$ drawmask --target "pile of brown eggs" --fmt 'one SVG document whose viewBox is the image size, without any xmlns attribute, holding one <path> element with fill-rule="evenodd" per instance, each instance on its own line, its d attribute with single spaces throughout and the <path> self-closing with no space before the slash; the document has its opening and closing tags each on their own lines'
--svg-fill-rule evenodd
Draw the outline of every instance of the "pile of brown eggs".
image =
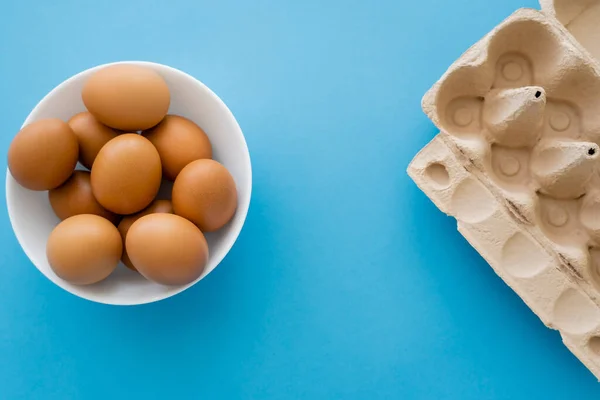
<svg viewBox="0 0 600 400">
<path fill-rule="evenodd" d="M 209 249 L 203 232 L 217 231 L 231 220 L 237 208 L 237 194 L 234 179 L 225 167 L 212 159 L 211 143 L 202 128 L 182 116 L 167 115 L 171 97 L 167 84 L 161 76 L 151 69 L 135 65 L 119 64 L 100 69 L 91 75 L 82 89 L 82 99 L 88 111 L 77 114 L 67 122 L 53 118 L 39 120 L 24 127 L 14 138 L 8 151 L 8 167 L 14 179 L 26 189 L 48 192 L 50 205 L 61 221 L 50 234 L 46 247 L 49 265 L 58 276 L 74 284 L 93 284 L 106 278 L 114 271 L 120 261 L 149 280 L 166 285 L 183 285 L 194 281 L 201 275 L 207 262 Z M 170 199 L 157 199 L 161 183 L 173 181 Z M 78 162 L 88 170 L 75 170 Z"/>
</svg>

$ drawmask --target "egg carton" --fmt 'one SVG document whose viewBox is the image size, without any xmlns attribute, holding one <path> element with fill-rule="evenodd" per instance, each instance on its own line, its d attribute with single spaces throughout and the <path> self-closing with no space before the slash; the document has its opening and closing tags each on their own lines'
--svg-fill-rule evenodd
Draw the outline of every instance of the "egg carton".
<svg viewBox="0 0 600 400">
<path fill-rule="evenodd" d="M 550 12 L 520 8 L 461 56 L 423 98 L 422 107 L 441 132 L 415 156 L 408 168 L 408 174 L 441 211 L 456 218 L 459 231 L 548 327 L 559 331 L 565 345 L 600 379 L 600 188 L 600 65 Z"/>
</svg>

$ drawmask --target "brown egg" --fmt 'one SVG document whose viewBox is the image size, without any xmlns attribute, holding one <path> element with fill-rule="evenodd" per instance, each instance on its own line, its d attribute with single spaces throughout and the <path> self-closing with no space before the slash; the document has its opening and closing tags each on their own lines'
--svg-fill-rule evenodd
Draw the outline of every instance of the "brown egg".
<svg viewBox="0 0 600 400">
<path fill-rule="evenodd" d="M 207 159 L 193 161 L 181 170 L 174 183 L 172 195 L 172 202 L 175 213 L 189 220 L 195 224 L 204 232 L 214 231 L 225 225 L 234 216 L 237 205 L 237 193 L 234 179 L 226 168 L 216 161 Z"/>
<path fill-rule="evenodd" d="M 102 123 L 116 129 L 130 132 L 148 129 L 159 123 L 167 113 L 170 103 L 170 92 L 165 80 L 156 72 L 150 68 L 128 64 L 119 64 L 102 68 L 91 75 L 84 85 L 82 92 L 82 99 L 87 109 Z"/>
<path fill-rule="evenodd" d="M 8 167 L 15 180 L 24 187 L 31 190 L 48 190 L 58 187 L 70 177 L 77 163 L 78 153 L 77 138 L 68 124 L 59 119 L 52 118 L 39 120 L 26 126 L 15 136 L 8 150 Z"/>
<path fill-rule="evenodd" d="M 98 153 L 91 172 L 91 185 L 94 196 L 103 207 L 115 213 L 123 215 L 132 214 L 141 210 L 150 204 L 156 196 L 160 187 L 162 175 L 161 171 L 160 156 L 150 141 L 138 134 L 123 134 L 109 141 Z"/>
<path fill-rule="evenodd" d="M 158 151 L 161 158 L 164 177 L 170 180 L 174 180 L 179 173 L 186 165 L 195 160 L 199 159 L 212 158 L 212 151 L 211 144 L 207 135 L 200 127 L 193 122 L 181 116 L 167 115 L 157 126 L 143 133 L 143 135 L 151 141 Z"/>
<path fill-rule="evenodd" d="M 120 235 L 116 227 L 107 220 L 96 215 L 83 214 L 71 217 L 61 222 L 51 233 L 48 240 L 46 249 L 48 261 L 54 272 L 63 279 L 74 284 L 84 285 L 96 283 L 107 277 L 117 266 L 122 254 L 122 243 Z"/>
<path fill-rule="evenodd" d="M 75 171 L 65 183 L 57 188 L 50 190 L 48 195 L 51 206 L 57 216 L 62 220 L 75 215 L 84 214 L 94 214 L 105 218 L 114 224 L 118 221 L 119 216 L 103 208 L 98 202 L 93 195 L 90 180 L 90 173 L 87 171 Z"/>
<path fill-rule="evenodd" d="M 93 163 L 100 149 L 109 141 L 117 136 L 119 132 L 101 123 L 89 112 L 82 112 L 72 117 L 68 122 L 69 125 L 77 137 L 79 146 L 79 160 L 82 165 L 89 169 L 91 169 Z"/>
<path fill-rule="evenodd" d="M 158 283 L 166 285 L 184 285 L 195 281 L 202 273 L 208 260 L 208 246 L 204 236 L 200 230 L 188 220 L 173 214 L 156 213 L 144 216 L 134 222 L 127 233 L 126 246 L 130 259 L 140 273 L 147 278 Z"/>
<path fill-rule="evenodd" d="M 146 215 L 156 213 L 173 213 L 171 201 L 167 200 L 155 200 L 146 208 L 138 213 L 124 217 L 118 225 L 118 229 L 121 235 L 123 241 L 124 249 L 121 260 L 125 265 L 131 269 L 136 270 L 128 256 L 125 245 L 126 236 L 132 224 L 140 218 Z"/>
</svg>

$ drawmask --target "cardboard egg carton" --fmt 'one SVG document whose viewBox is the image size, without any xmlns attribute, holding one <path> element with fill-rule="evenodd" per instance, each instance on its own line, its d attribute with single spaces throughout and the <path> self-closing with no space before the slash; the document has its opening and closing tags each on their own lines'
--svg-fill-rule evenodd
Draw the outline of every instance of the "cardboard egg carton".
<svg viewBox="0 0 600 400">
<path fill-rule="evenodd" d="M 461 56 L 423 98 L 423 109 L 441 131 L 410 163 L 408 173 L 421 189 L 443 212 L 456 218 L 459 231 L 488 262 L 497 273 L 549 327 L 559 331 L 566 346 L 600 379 L 600 173 L 600 66 L 555 17 L 535 10 L 521 8 Z"/>
</svg>

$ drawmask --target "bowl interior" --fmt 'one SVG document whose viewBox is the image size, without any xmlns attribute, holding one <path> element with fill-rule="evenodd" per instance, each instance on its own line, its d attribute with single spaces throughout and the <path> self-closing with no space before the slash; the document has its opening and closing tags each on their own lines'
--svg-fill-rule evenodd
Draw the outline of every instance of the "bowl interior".
<svg viewBox="0 0 600 400">
<path fill-rule="evenodd" d="M 178 70 L 159 64 L 143 62 L 130 62 L 149 67 L 159 72 L 166 81 L 171 91 L 171 102 L 169 113 L 184 116 L 202 127 L 209 137 L 213 148 L 213 158 L 222 163 L 234 177 L 238 192 L 238 208 L 235 216 L 226 226 L 217 232 L 206 234 L 210 253 L 208 264 L 202 276 L 196 281 L 188 285 L 173 287 L 160 285 L 149 281 L 121 265 L 105 280 L 94 285 L 84 286 L 73 285 L 56 276 L 48 264 L 46 256 L 46 242 L 51 231 L 59 223 L 50 206 L 47 192 L 30 191 L 20 186 L 7 170 L 6 189 L 8 211 L 15 234 L 22 247 L 35 266 L 48 278 L 62 288 L 78 296 L 97 302 L 120 305 L 141 304 L 160 300 L 176 294 L 191 286 L 212 271 L 229 251 L 240 232 L 248 210 L 251 191 L 251 171 L 249 154 L 241 129 L 225 104 L 207 87 L 192 77 Z M 53 117 L 67 120 L 75 114 L 86 110 L 81 98 L 81 90 L 87 77 L 101 66 L 81 72 L 59 85 L 36 106 L 25 121 L 25 125 L 40 119 Z"/>
</svg>

